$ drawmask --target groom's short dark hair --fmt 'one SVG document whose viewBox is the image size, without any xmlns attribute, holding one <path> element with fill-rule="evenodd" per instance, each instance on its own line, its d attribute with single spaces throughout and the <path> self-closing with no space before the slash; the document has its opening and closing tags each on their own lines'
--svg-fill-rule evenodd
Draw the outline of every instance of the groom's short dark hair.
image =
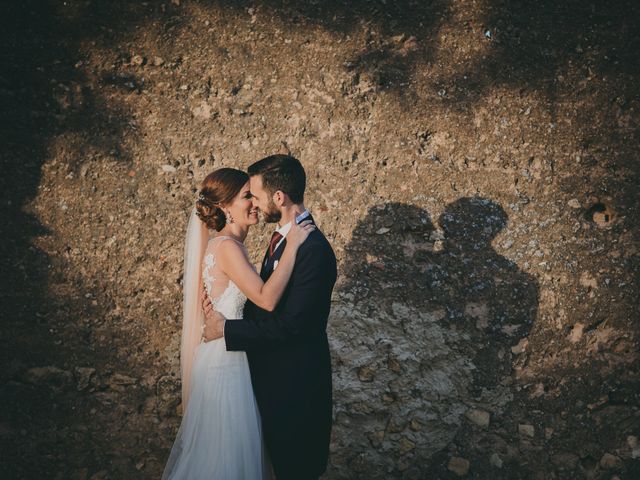
<svg viewBox="0 0 640 480">
<path fill-rule="evenodd" d="M 277 191 L 281 191 L 289 196 L 290 200 L 295 204 L 299 204 L 303 202 L 306 182 L 306 175 L 303 167 L 299 160 L 290 155 L 280 154 L 276 154 L 264 158 L 254 163 L 248 167 L 248 172 L 249 176 L 261 175 L 263 186 L 271 195 Z"/>
</svg>

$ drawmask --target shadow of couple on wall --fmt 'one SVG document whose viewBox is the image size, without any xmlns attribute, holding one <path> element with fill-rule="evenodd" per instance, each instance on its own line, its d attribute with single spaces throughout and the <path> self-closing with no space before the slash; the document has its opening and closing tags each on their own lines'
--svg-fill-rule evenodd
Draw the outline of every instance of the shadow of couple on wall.
<svg viewBox="0 0 640 480">
<path fill-rule="evenodd" d="M 491 242 L 507 223 L 507 214 L 497 202 L 483 198 L 459 198 L 446 206 L 435 227 L 427 210 L 411 205 L 392 203 L 374 206 L 357 226 L 346 250 L 346 261 L 342 274 L 345 279 L 338 289 L 329 333 L 334 364 L 335 416 L 332 450 L 332 467 L 339 478 L 367 474 L 367 478 L 420 478 L 428 469 L 434 473 L 433 456 L 451 444 L 464 421 L 464 414 L 478 405 L 493 415 L 499 414 L 513 397 L 510 387 L 514 357 L 512 348 L 528 335 L 538 309 L 538 283 L 532 276 L 520 270 L 517 265 L 494 250 Z M 476 421 L 488 420 L 487 413 L 480 413 Z"/>
</svg>

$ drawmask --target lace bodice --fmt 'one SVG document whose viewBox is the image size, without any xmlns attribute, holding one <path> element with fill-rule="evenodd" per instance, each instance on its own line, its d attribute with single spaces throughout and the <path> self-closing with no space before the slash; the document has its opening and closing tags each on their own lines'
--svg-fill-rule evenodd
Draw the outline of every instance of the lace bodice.
<svg viewBox="0 0 640 480">
<path fill-rule="evenodd" d="M 216 251 L 218 246 L 226 239 L 239 243 L 244 250 L 244 245 L 232 238 L 227 236 L 220 236 L 210 239 L 203 259 L 202 272 L 202 278 L 208 295 L 212 302 L 214 309 L 218 311 L 228 319 L 238 319 L 242 318 L 244 305 L 246 301 L 246 297 L 240 290 L 220 269 L 216 264 Z"/>
</svg>

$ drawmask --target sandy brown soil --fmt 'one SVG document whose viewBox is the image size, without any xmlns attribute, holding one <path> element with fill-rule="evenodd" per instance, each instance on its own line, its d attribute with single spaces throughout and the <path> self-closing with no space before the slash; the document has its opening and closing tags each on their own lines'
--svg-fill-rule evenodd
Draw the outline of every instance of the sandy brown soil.
<svg viewBox="0 0 640 480">
<path fill-rule="evenodd" d="M 120 479 L 159 478 L 180 420 L 179 348 L 183 235 L 199 180 L 218 166 L 242 167 L 273 152 L 290 152 L 302 160 L 308 172 L 307 204 L 337 252 L 340 272 L 329 329 L 334 367 L 335 406 L 330 465 L 324 478 L 640 479 L 640 380 L 638 370 L 638 172 L 640 12 L 637 2 L 456 0 L 410 1 L 147 1 L 13 1 L 2 7 L 0 98 L 2 249 L 0 469 L 1 478 Z M 248 241 L 252 257 L 259 259 L 271 227 L 254 228 Z"/>
</svg>

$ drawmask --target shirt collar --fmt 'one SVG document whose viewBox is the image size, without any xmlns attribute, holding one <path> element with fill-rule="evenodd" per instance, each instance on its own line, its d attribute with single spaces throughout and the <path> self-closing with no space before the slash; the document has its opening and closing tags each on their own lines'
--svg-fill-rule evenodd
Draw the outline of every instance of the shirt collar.
<svg viewBox="0 0 640 480">
<path fill-rule="evenodd" d="M 276 229 L 277 232 L 281 234 L 283 238 L 286 237 L 291 228 L 292 224 L 292 222 L 290 222 Z M 300 214 L 296 217 L 296 224 L 298 224 L 308 217 L 310 216 L 310 211 L 306 210 Z"/>
</svg>

